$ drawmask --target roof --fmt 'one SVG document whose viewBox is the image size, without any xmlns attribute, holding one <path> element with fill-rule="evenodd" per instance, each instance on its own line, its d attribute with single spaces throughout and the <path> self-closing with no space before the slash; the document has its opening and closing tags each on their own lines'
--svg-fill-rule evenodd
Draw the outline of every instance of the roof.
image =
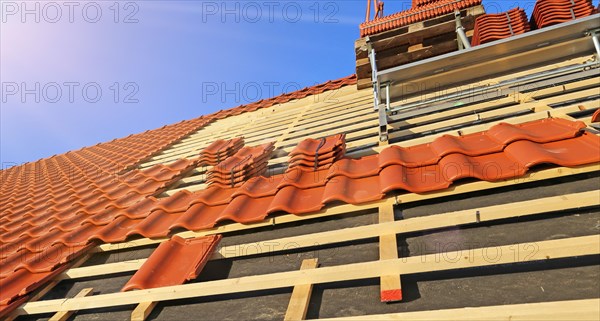
<svg viewBox="0 0 600 321">
<path fill-rule="evenodd" d="M 452 228 L 464 222 L 509 218 L 551 212 L 539 209 L 543 203 L 517 203 L 509 210 L 487 206 L 459 213 L 441 214 L 443 219 L 422 217 L 415 221 L 396 220 L 394 206 L 506 186 L 578 174 L 595 173 L 600 162 L 600 137 L 589 125 L 598 118 L 597 76 L 575 75 L 557 87 L 531 83 L 527 98 L 508 96 L 495 101 L 460 102 L 389 124 L 396 142 L 378 142 L 378 115 L 372 112 L 372 91 L 357 91 L 355 75 L 269 99 L 29 163 L 2 171 L 0 230 L 1 253 L 0 278 L 0 316 L 6 316 L 28 300 L 37 298 L 35 291 L 60 278 L 104 244 L 121 244 L 133 240 L 142 245 L 160 244 L 144 262 L 126 262 L 115 271 L 135 272 L 109 301 L 118 304 L 143 303 L 124 291 L 144 289 L 137 294 L 142 301 L 147 293 L 155 300 L 172 293 L 183 293 L 181 297 L 226 294 L 240 286 L 247 291 L 270 289 L 268 280 L 233 279 L 229 288 L 213 282 L 205 292 L 171 287 L 196 280 L 206 263 L 218 256 L 228 257 L 218 246 L 228 237 L 217 233 L 252 231 L 265 227 L 278 229 L 280 222 L 294 222 L 375 209 L 381 226 L 387 224 L 389 235 L 371 226 L 353 226 L 360 229 L 321 235 L 302 234 L 298 240 L 285 234 L 286 246 L 300 240 L 303 248 L 319 246 L 317 239 L 332 244 L 371 238 L 379 239 L 380 260 L 366 268 L 348 263 L 335 270 L 296 273 L 287 271 L 270 281 L 278 287 L 305 285 L 308 281 L 333 282 L 381 276 L 375 272 L 397 265 L 400 256 L 385 257 L 385 236 L 393 236 L 392 248 L 397 252 L 395 223 L 404 223 L 398 231 L 422 233 L 445 226 Z M 550 243 L 540 242 L 541 253 L 525 257 L 538 261 L 594 254 L 596 239 L 580 239 L 554 240 Z M 549 70 L 581 64 L 590 59 L 586 57 L 565 57 L 564 61 L 523 71 L 511 70 L 489 83 L 521 77 L 535 69 Z M 550 199 L 553 206 L 569 209 L 594 205 L 593 194 L 561 196 L 561 200 Z M 387 287 L 381 282 L 381 301 L 395 301 L 403 299 L 397 270 L 393 270 L 398 283 Z M 340 91 L 334 102 L 315 101 L 313 96 L 330 91 Z M 417 264 L 426 256 L 409 258 L 414 273 L 428 272 L 431 267 Z M 27 311 L 56 311 L 56 302 L 48 300 Z M 487 259 L 469 261 L 476 267 L 494 264 Z M 565 203 L 573 198 L 586 201 L 573 205 Z M 482 32 L 480 40 L 489 41 L 490 32 Z M 69 300 L 61 301 L 59 310 L 69 306 Z M 260 275 L 272 267 L 260 266 Z M 242 250 L 229 257 L 246 256 Z M 455 206 L 443 200 L 440 206 Z M 349 278 L 343 269 L 354 271 Z M 104 275 L 95 268 L 93 276 Z M 478 30 L 488 28 L 483 21 Z M 492 15 L 480 21 L 495 20 Z M 285 253 L 291 249 L 284 247 L 279 251 Z"/>
<path fill-rule="evenodd" d="M 131 220 L 145 217 L 156 202 L 154 197 L 200 163 L 200 159 L 183 159 L 168 165 L 159 164 L 144 170 L 133 169 L 153 155 L 217 120 L 254 111 L 355 84 L 356 76 L 349 76 L 272 98 L 222 111 L 100 144 L 7 169 L 0 172 L 2 184 L 0 202 L 2 213 L 0 220 L 0 240 L 2 244 L 2 264 L 0 268 L 0 281 L 3 289 L 0 295 L 0 315 L 10 312 L 22 298 L 27 299 L 27 294 L 66 269 L 69 264 L 95 245 L 90 233 L 107 241 L 116 239 L 120 233 L 133 231 L 137 222 Z M 56 260 L 48 261 L 44 259 L 49 252 L 55 254 Z M 110 227 L 101 231 L 96 230 L 100 226 Z M 155 234 L 163 234 L 167 231 L 158 230 Z M 143 223 L 139 228 L 143 230 Z"/>
</svg>

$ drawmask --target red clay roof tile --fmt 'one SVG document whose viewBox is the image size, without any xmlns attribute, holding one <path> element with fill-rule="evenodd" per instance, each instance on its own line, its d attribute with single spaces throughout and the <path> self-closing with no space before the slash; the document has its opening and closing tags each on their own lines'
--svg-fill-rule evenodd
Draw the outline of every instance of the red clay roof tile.
<svg viewBox="0 0 600 321">
<path fill-rule="evenodd" d="M 600 144 L 600 137 L 587 133 L 576 139 L 558 141 L 540 144 L 525 140 L 514 142 L 506 147 L 505 153 L 514 159 L 520 164 L 528 168 L 544 163 L 549 163 L 567 167 L 577 166 L 583 163 L 593 163 L 598 159 L 598 155 L 594 155 L 595 150 Z"/>
<path fill-rule="evenodd" d="M 236 190 L 231 196 L 234 197 L 241 195 L 249 196 L 253 198 L 257 198 L 275 195 L 278 189 L 279 184 L 284 180 L 284 175 L 278 175 L 274 176 L 268 177 L 261 176 L 252 178 Z"/>
<path fill-rule="evenodd" d="M 368 156 L 357 159 L 353 159 L 345 158 L 338 161 L 327 171 L 327 179 L 337 176 L 344 176 L 350 178 L 359 178 L 377 175 L 380 169 L 379 164 L 380 160 L 382 157 L 383 153 L 381 154 Z"/>
<path fill-rule="evenodd" d="M 380 177 L 376 175 L 376 176 L 365 177 L 356 179 L 343 176 L 337 176 L 330 179 L 327 182 L 322 200 L 323 204 L 335 201 L 339 201 L 351 204 L 358 204 L 378 200 L 384 198 L 384 193 L 381 192 L 380 183 L 379 185 Z"/>
<path fill-rule="evenodd" d="M 594 113 L 591 118 L 591 122 L 593 123 L 600 122 L 600 109 L 597 109 Z"/>
<path fill-rule="evenodd" d="M 313 139 L 309 138 L 305 139 L 298 144 L 288 155 L 292 158 L 297 155 L 307 156 L 324 155 L 333 152 L 342 148 L 345 144 L 345 134 L 339 134 L 331 136 L 325 137 L 318 139 Z"/>
<path fill-rule="evenodd" d="M 237 152 L 243 147 L 244 143 L 243 138 L 236 138 L 229 140 L 217 140 L 212 143 L 201 151 L 201 163 L 207 165 L 211 166 L 215 166 L 223 160 L 233 155 Z"/>
<path fill-rule="evenodd" d="M 295 167 L 287 170 L 283 176 L 283 178 L 277 186 L 277 190 L 287 186 L 293 186 L 304 189 L 308 188 L 324 186 L 327 181 L 327 174 L 329 171 L 328 169 L 320 170 L 315 171 L 311 169 L 308 170 L 297 167 Z"/>
<path fill-rule="evenodd" d="M 123 288 L 122 291 L 137 290 L 176 285 L 182 284 L 197 277 L 216 248 L 221 238 L 221 235 L 212 235 L 199 238 L 189 239 L 185 239 L 175 236 L 168 241 L 161 243 L 148 259 L 132 277 Z"/>
<path fill-rule="evenodd" d="M 221 214 L 228 205 L 224 204 L 215 206 L 210 206 L 200 203 L 198 203 L 191 206 L 183 212 L 173 216 L 170 227 L 171 229 L 180 228 L 188 229 L 191 228 L 198 230 L 203 229 L 210 228 L 216 225 Z"/>
<path fill-rule="evenodd" d="M 274 197 L 268 209 L 268 213 L 271 213 L 281 211 L 293 214 L 304 214 L 318 211 L 323 207 L 322 198 L 325 188 L 326 187 L 320 187 L 303 189 L 292 186 L 286 186 L 278 191 Z"/>
<path fill-rule="evenodd" d="M 195 204 L 200 203 L 211 206 L 215 206 L 227 204 L 232 200 L 232 194 L 237 190 L 234 188 L 223 188 L 214 186 L 210 186 L 204 190 L 199 191 L 194 193 L 195 199 L 190 203 L 191 205 Z"/>
</svg>

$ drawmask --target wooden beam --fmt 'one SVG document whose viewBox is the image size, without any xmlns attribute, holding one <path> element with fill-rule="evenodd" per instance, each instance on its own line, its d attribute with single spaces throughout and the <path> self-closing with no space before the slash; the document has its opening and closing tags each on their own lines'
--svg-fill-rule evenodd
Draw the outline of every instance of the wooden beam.
<svg viewBox="0 0 600 321">
<path fill-rule="evenodd" d="M 440 321 L 469 320 L 475 321 L 492 320 L 518 320 L 522 321 L 527 320 L 533 321 L 534 320 L 560 321 L 567 320 L 577 321 L 590 320 L 598 320 L 600 313 L 600 299 L 587 299 L 585 300 L 559 301 L 538 303 L 533 303 L 505 305 L 437 310 L 383 314 L 375 315 L 319 319 L 323 321 L 360 320 L 382 321 L 391 320 L 413 321 L 434 320 Z"/>
<path fill-rule="evenodd" d="M 463 250 L 404 258 L 392 260 L 375 261 L 298 271 L 292 271 L 189 284 L 148 289 L 136 291 L 107 294 L 90 297 L 39 301 L 26 303 L 15 312 L 19 314 L 33 314 L 50 313 L 59 311 L 80 310 L 136 304 L 143 302 L 171 300 L 234 293 L 238 293 L 291 287 L 303 284 L 316 284 L 372 278 L 384 275 L 421 273 L 530 262 L 544 262 L 556 259 L 600 254 L 600 235 L 586 236 L 528 243 Z"/>
<path fill-rule="evenodd" d="M 401 279 L 400 275 L 384 275 L 380 277 L 380 298 L 382 302 L 387 302 L 402 301 L 402 296 Z M 391 233 L 387 234 L 379 235 L 379 254 L 380 260 L 398 259 L 398 254 L 396 238 L 396 233 Z M 395 223 L 394 210 L 394 204 L 384 204 L 379 206 L 379 225 L 389 225 Z"/>
<path fill-rule="evenodd" d="M 131 321 L 144 321 L 150 314 L 158 302 L 140 302 L 133 311 L 131 315 Z"/>
<path fill-rule="evenodd" d="M 59 311 L 50 318 L 49 321 L 65 321 L 69 319 L 76 311 Z M 83 288 L 78 294 L 73 297 L 77 298 L 89 296 L 93 294 L 93 288 Z"/>
<path fill-rule="evenodd" d="M 313 284 L 304 284 L 300 285 L 296 285 L 293 290 L 284 319 L 284 321 L 301 320 L 305 319 L 309 304 L 313 286 Z M 318 267 L 318 261 L 317 257 L 312 259 L 307 259 L 303 260 L 300 270 L 314 269 Z"/>
</svg>

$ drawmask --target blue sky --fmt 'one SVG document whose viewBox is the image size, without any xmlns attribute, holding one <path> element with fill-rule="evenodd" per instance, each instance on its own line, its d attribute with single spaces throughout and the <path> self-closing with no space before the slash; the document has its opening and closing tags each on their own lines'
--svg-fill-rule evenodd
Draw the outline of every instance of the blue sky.
<svg viewBox="0 0 600 321">
<path fill-rule="evenodd" d="M 0 161 L 3 167 L 30 161 L 206 114 L 352 74 L 355 62 L 353 43 L 359 36 L 358 25 L 363 19 L 367 0 L 337 1 L 88 1 L 48 2 L 0 0 Z M 534 1 L 483 1 L 489 12 L 497 12 L 520 6 L 532 11 Z M 410 7 L 410 1 L 386 0 L 385 13 L 390 14 Z"/>
</svg>

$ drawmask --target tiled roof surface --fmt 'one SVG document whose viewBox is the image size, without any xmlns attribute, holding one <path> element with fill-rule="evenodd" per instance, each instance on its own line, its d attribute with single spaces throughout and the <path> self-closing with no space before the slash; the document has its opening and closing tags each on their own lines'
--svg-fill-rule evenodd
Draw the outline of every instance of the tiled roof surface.
<svg viewBox="0 0 600 321">
<path fill-rule="evenodd" d="M 556 24 L 591 15 L 597 12 L 592 4 L 592 0 L 537 0 L 532 14 L 531 21 L 532 27 L 541 28 Z"/>
<path fill-rule="evenodd" d="M 121 291 L 138 290 L 182 284 L 186 281 L 192 280 L 196 278 L 216 248 L 221 239 L 221 235 L 212 235 L 203 237 L 191 239 L 184 239 L 178 236 L 174 236 L 168 241 L 161 243 L 148 259 L 132 277 L 123 288 Z"/>
<path fill-rule="evenodd" d="M 524 10 L 519 8 L 515 8 L 506 12 L 497 14 L 485 14 L 477 17 L 474 29 L 474 34 L 471 42 L 473 46 L 486 43 L 492 41 L 506 38 L 530 31 L 530 27 L 527 16 Z"/>
<path fill-rule="evenodd" d="M 379 18 L 360 24 L 360 36 L 362 37 L 401 27 L 407 25 L 436 17 L 442 15 L 454 12 L 456 10 L 460 10 L 482 4 L 480 0 L 439 0 L 410 9 Z"/>
</svg>

